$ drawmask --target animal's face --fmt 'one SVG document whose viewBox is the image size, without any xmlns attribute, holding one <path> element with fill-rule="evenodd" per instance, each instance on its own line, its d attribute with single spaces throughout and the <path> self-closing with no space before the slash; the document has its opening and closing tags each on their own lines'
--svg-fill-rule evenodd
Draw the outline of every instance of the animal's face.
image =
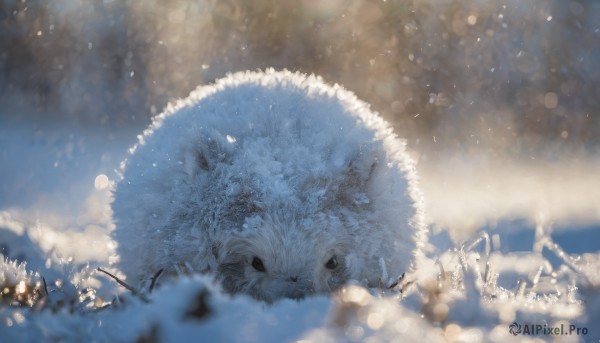
<svg viewBox="0 0 600 343">
<path fill-rule="evenodd" d="M 301 298 L 307 295 L 318 293 L 330 292 L 338 288 L 348 281 L 349 275 L 346 264 L 346 254 L 349 248 L 338 242 L 334 242 L 323 235 L 307 237 L 300 231 L 281 229 L 266 228 L 250 235 L 230 238 L 220 246 L 217 258 L 218 264 L 217 273 L 226 291 L 233 293 L 246 293 L 258 299 L 270 302 L 282 297 L 293 298 Z"/>
</svg>

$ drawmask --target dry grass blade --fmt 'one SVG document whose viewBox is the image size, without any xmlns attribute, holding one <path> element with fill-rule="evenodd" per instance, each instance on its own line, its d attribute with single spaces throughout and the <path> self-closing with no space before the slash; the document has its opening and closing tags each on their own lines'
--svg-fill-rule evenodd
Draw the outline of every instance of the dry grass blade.
<svg viewBox="0 0 600 343">
<path fill-rule="evenodd" d="M 137 296 L 145 302 L 149 302 L 149 300 L 142 294 L 138 292 L 138 290 L 131 286 L 126 283 L 114 275 L 107 271 L 99 267 L 98 266 L 97 270 L 107 275 L 113 279 L 122 286 L 131 292 L 133 295 Z"/>
</svg>

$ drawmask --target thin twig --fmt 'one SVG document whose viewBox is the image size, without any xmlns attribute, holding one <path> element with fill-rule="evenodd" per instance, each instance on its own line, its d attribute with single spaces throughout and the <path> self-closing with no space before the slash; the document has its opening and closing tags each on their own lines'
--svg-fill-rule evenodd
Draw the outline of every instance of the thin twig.
<svg viewBox="0 0 600 343">
<path fill-rule="evenodd" d="M 49 294 L 47 287 L 46 281 L 44 277 L 42 277 L 42 278 L 44 289 L 46 296 L 50 295 Z"/>
<path fill-rule="evenodd" d="M 405 273 L 402 273 L 402 274 L 395 282 L 388 286 L 388 289 L 391 289 L 395 287 L 404 279 L 405 275 Z"/>
<path fill-rule="evenodd" d="M 157 280 L 162 274 L 164 270 L 164 268 L 161 268 L 160 270 L 155 273 L 151 280 L 151 283 L 149 288 L 149 292 L 152 292 L 155 286 Z"/>
<path fill-rule="evenodd" d="M 145 302 L 149 302 L 149 301 L 144 295 L 140 293 L 133 287 L 124 282 L 114 275 L 107 271 L 99 267 L 98 266 L 97 270 L 104 273 L 115 280 L 115 281 L 128 290 L 134 295 L 139 297 Z"/>
<path fill-rule="evenodd" d="M 406 289 L 414 283 L 414 281 L 410 280 L 412 281 L 407 281 L 406 283 L 402 284 L 400 290 L 399 290 L 402 295 Z"/>
</svg>

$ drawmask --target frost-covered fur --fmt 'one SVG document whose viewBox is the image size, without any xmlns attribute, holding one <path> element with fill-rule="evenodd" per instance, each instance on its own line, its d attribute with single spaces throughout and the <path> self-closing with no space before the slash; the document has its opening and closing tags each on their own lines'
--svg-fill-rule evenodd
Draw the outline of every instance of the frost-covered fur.
<svg viewBox="0 0 600 343">
<path fill-rule="evenodd" d="M 224 288 L 233 293 L 242 292 L 267 301 L 283 297 L 301 297 L 307 294 L 334 290 L 350 279 L 372 286 L 392 280 L 413 267 L 425 234 L 421 199 L 414 167 L 405 151 L 405 143 L 394 135 L 389 125 L 352 94 L 339 86 L 328 86 L 318 77 L 283 71 L 235 73 L 210 86 L 202 86 L 155 118 L 122 166 L 123 178 L 117 185 L 112 206 L 117 227 L 114 236 L 119 245 L 120 267 L 130 282 L 136 283 L 148 278 L 161 268 L 172 274 L 180 264 L 197 271 L 213 271 L 222 282 Z M 264 270 L 252 265 L 259 258 Z"/>
</svg>

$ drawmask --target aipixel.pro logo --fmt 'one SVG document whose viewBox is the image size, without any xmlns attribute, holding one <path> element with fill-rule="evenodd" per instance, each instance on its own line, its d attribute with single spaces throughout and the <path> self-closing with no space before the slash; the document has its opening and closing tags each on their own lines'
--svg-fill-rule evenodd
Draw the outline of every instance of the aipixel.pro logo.
<svg viewBox="0 0 600 343">
<path fill-rule="evenodd" d="M 513 323 L 509 325 L 509 331 L 512 335 L 516 336 L 521 333 L 522 329 L 521 325 L 515 322 L 513 322 Z"/>
<path fill-rule="evenodd" d="M 571 335 L 588 335 L 588 328 L 584 327 L 578 327 L 575 325 L 568 325 L 568 329 L 562 322 L 559 326 L 552 327 L 545 324 L 524 324 L 522 325 L 516 322 L 509 325 L 509 331 L 512 335 L 516 336 L 520 334 L 525 335 L 544 335 L 548 336 Z"/>
</svg>

